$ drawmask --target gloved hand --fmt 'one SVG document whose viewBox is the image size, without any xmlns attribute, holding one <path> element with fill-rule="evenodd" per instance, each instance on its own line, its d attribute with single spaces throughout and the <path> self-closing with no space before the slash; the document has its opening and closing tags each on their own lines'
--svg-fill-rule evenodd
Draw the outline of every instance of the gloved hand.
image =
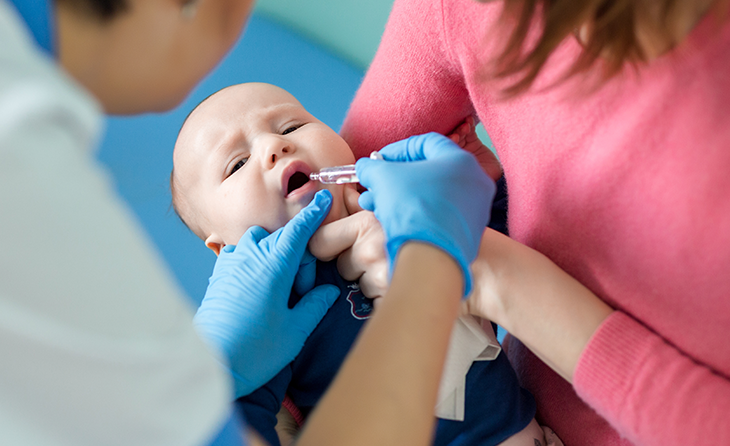
<svg viewBox="0 0 730 446">
<path fill-rule="evenodd" d="M 430 243 L 449 253 L 463 269 L 465 280 L 465 297 L 471 291 L 472 281 L 469 265 L 476 258 L 482 233 L 489 221 L 491 206 L 495 191 L 495 184 L 484 172 L 473 155 L 461 149 L 451 140 L 435 132 L 412 137 L 389 145 L 379 151 L 384 161 L 363 158 L 356 162 L 356 172 L 361 184 L 368 189 L 359 197 L 359 204 L 363 209 L 372 210 L 381 224 L 386 235 L 386 248 L 389 258 L 391 271 L 399 248 L 407 241 L 416 240 Z"/>
<path fill-rule="evenodd" d="M 228 361 L 235 383 L 235 398 L 246 395 L 267 382 L 297 356 L 307 338 L 339 295 L 339 289 L 331 285 L 323 285 L 309 291 L 292 309 L 288 309 L 288 301 L 296 276 L 298 292 L 314 285 L 314 258 L 305 252 L 308 241 L 328 213 L 332 199 L 329 191 L 319 191 L 311 203 L 282 228 L 270 234 L 262 227 L 252 227 L 241 238 L 238 245 L 224 247 L 217 260 L 204 298 L 194 318 L 194 324 L 203 338 L 219 349 Z"/>
</svg>

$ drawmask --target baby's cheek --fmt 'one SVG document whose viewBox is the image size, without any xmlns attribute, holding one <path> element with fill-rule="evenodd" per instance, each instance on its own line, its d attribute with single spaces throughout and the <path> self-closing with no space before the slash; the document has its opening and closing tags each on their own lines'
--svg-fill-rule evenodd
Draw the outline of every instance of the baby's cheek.
<svg viewBox="0 0 730 446">
<path fill-rule="evenodd" d="M 265 224 L 260 225 L 270 233 L 272 233 L 277 230 L 285 226 L 301 209 L 291 209 L 287 210 L 282 210 L 275 215 L 271 218 Z"/>
</svg>

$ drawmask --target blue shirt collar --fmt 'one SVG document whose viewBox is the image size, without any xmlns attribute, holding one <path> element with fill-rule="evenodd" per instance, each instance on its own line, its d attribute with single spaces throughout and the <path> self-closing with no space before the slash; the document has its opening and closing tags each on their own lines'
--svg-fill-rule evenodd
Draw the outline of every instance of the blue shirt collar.
<svg viewBox="0 0 730 446">
<path fill-rule="evenodd" d="M 15 7 L 23 19 L 30 30 L 36 42 L 46 53 L 55 58 L 56 54 L 55 39 L 56 39 L 55 20 L 55 14 L 53 0 L 9 0 Z"/>
</svg>

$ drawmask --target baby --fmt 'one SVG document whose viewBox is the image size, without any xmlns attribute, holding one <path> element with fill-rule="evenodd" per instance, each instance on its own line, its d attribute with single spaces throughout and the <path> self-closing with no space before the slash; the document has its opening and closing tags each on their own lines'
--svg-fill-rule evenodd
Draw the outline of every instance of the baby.
<svg viewBox="0 0 730 446">
<path fill-rule="evenodd" d="M 310 202 L 317 191 L 326 187 L 332 194 L 334 203 L 323 225 L 350 217 L 347 194 L 355 193 L 353 185 L 325 185 L 309 179 L 309 174 L 331 166 L 353 164 L 355 159 L 347 143 L 333 130 L 310 114 L 291 94 L 275 86 L 259 83 L 250 83 L 228 87 L 212 95 L 193 110 L 183 125 L 175 146 L 171 179 L 174 206 L 183 221 L 217 255 L 225 245 L 236 244 L 249 227 L 256 225 L 272 232 L 281 227 Z M 248 423 L 273 444 L 281 444 L 276 429 L 278 412 L 284 402 L 302 423 L 334 378 L 347 353 L 373 310 L 373 300 L 364 296 L 357 283 L 345 280 L 338 272 L 336 262 L 317 262 L 317 286 L 324 283 L 338 285 L 342 291 L 340 296 L 306 342 L 298 357 L 264 386 L 237 401 Z M 500 354 L 492 361 L 474 361 L 466 373 L 463 421 L 439 418 L 433 442 L 437 445 L 510 445 L 531 446 L 547 444 L 543 432 L 534 420 L 535 404 L 531 396 L 519 386 L 505 355 Z M 289 305 L 295 305 L 300 296 L 293 290 Z M 377 426 L 362 426 L 373 430 Z"/>
</svg>

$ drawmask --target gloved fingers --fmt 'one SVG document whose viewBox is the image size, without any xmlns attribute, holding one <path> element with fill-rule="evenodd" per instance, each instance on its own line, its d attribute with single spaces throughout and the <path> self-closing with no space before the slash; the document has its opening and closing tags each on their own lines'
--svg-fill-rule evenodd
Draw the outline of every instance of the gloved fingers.
<svg viewBox="0 0 730 446">
<path fill-rule="evenodd" d="M 320 190 L 315 195 L 314 199 L 282 228 L 277 243 L 279 247 L 284 250 L 291 250 L 297 258 L 301 258 L 309 240 L 325 218 L 330 210 L 332 199 L 331 193 L 327 190 Z"/>
<path fill-rule="evenodd" d="M 381 177 L 388 179 L 395 175 L 393 172 L 398 170 L 400 166 L 395 166 L 391 163 L 381 160 L 374 160 L 367 158 L 362 158 L 356 161 L 356 171 L 360 184 L 368 190 L 362 193 L 358 200 L 358 204 L 365 210 L 373 211 L 372 204 L 373 198 L 371 193 L 379 183 L 376 178 Z M 371 195 L 368 197 L 364 196 Z"/>
<path fill-rule="evenodd" d="M 262 385 L 245 378 L 237 373 L 232 369 L 228 369 L 231 374 L 234 382 L 234 395 L 236 399 L 237 399 L 250 394 L 259 387 Z"/>
<path fill-rule="evenodd" d="M 316 276 L 316 258 L 311 254 L 309 250 L 305 250 L 305 252 L 300 263 L 294 282 L 294 288 L 297 294 L 303 295 L 309 291 L 314 287 Z"/>
<path fill-rule="evenodd" d="M 370 191 L 365 191 L 359 196 L 358 203 L 363 210 L 372 211 L 374 210 L 374 200 L 373 195 Z"/>
<path fill-rule="evenodd" d="M 457 144 L 448 138 L 435 132 L 417 135 L 390 144 L 379 150 L 384 159 L 388 161 L 409 162 L 436 158 L 441 155 L 444 150 L 448 151 L 452 149 L 460 150 Z"/>
<path fill-rule="evenodd" d="M 423 135 L 417 135 L 421 138 L 418 145 L 411 150 L 417 151 L 418 156 L 423 156 L 424 159 L 431 160 L 446 156 L 455 156 L 457 157 L 467 155 L 466 158 L 469 158 L 469 153 L 462 150 L 458 145 L 448 138 L 437 133 L 430 133 Z"/>
<path fill-rule="evenodd" d="M 296 322 L 299 328 L 308 336 L 321 320 L 340 294 L 339 287 L 332 285 L 320 285 L 307 293 L 295 306 L 292 310 L 291 319 Z"/>
<path fill-rule="evenodd" d="M 474 156 L 464 151 L 456 144 L 448 138 L 437 133 L 429 133 L 422 135 L 418 135 L 390 144 L 379 151 L 386 161 L 374 160 L 367 158 L 361 158 L 356 163 L 356 171 L 361 184 L 370 190 L 378 182 L 373 177 L 391 178 L 404 170 L 405 167 L 391 164 L 395 162 L 435 161 L 440 158 L 447 158 L 457 164 L 450 169 L 446 168 L 447 172 L 451 171 L 455 173 L 460 169 L 458 165 L 462 163 L 466 165 Z M 359 205 L 364 208 L 363 204 Z"/>
<path fill-rule="evenodd" d="M 391 143 L 379 150 L 379 153 L 383 156 L 384 160 L 399 162 L 403 162 L 423 160 L 424 156 L 422 154 L 421 146 L 425 135 L 416 135 L 402 140 Z"/>
<path fill-rule="evenodd" d="M 254 246 L 258 245 L 261 240 L 269 236 L 270 234 L 267 230 L 259 226 L 253 226 L 248 229 L 240 239 L 238 245 L 230 247 L 232 249 L 227 249 L 232 245 L 228 245 L 223 248 L 224 251 L 229 252 L 233 250 L 238 246 L 245 245 L 243 246 L 250 245 Z"/>
</svg>

